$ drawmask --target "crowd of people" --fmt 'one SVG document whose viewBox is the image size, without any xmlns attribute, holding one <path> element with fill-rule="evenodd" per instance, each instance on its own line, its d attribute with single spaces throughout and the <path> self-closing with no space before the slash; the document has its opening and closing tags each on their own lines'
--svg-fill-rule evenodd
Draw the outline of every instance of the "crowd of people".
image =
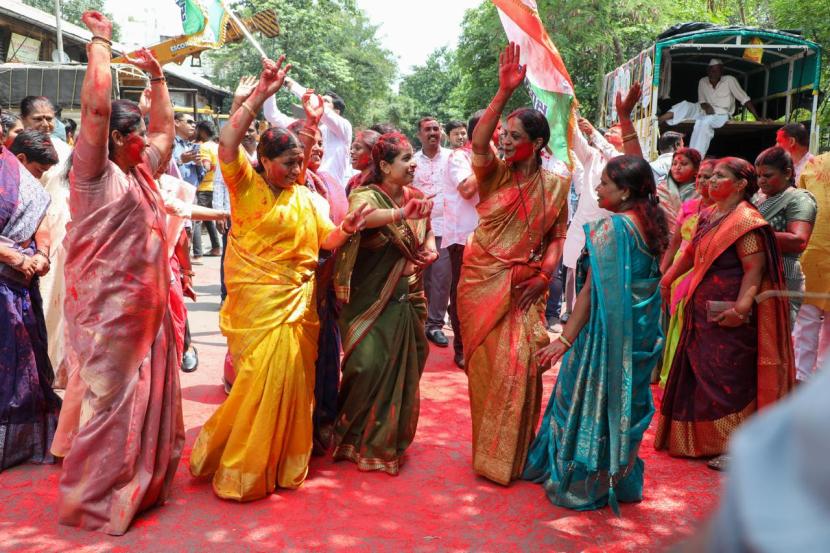
<svg viewBox="0 0 830 553">
<path fill-rule="evenodd" d="M 523 479 L 541 483 L 552 503 L 581 511 L 643 500 L 644 468 L 638 454 L 655 411 L 652 384 L 662 386 L 654 447 L 674 456 L 711 459 L 711 468 L 724 469 L 729 437 L 744 421 L 814 373 L 824 358 L 828 250 L 826 197 L 830 157 L 809 154 L 807 128 L 786 124 L 753 164 L 737 157 L 713 158 L 685 144 L 682 133 L 664 132 L 656 161 L 647 162 L 630 116 L 641 94 L 637 84 L 616 99 L 619 124 L 603 133 L 577 115 L 570 160 L 555 160 L 547 146 L 552 133 L 546 118 L 532 107 L 502 112 L 525 77 L 518 46 L 510 43 L 499 58 L 499 88 L 489 105 L 463 122 L 424 117 L 418 123 L 419 151 L 401 132 L 385 122 L 353 133 L 343 100 L 332 91 L 322 95 L 289 79 L 290 64 L 263 58 L 260 78 L 244 77 L 235 92 L 230 118 L 222 129 L 173 109 L 161 67 L 147 49 L 129 60 L 148 74 L 149 86 L 138 103 L 111 99 L 111 23 L 96 11 L 82 16 L 92 34 L 81 98 L 81 126 L 68 122 L 59 138 L 56 109 L 47 97 L 24 98 L 18 117 L 4 112 L 0 177 L 0 468 L 61 460 L 59 522 L 117 535 L 125 533 L 138 512 L 165 502 L 185 444 L 178 371 L 195 371 L 199 360 L 190 341 L 184 297 L 193 297 L 193 267 L 202 255 L 222 256 L 220 327 L 228 346 L 223 379 L 228 396 L 201 429 L 189 460 L 192 476 L 211 480 L 217 497 L 247 502 L 304 483 L 313 453 L 353 462 L 359 470 L 398 474 L 417 432 L 420 383 L 431 345 L 448 348 L 447 324 L 452 329 L 453 361 L 468 377 L 473 436 L 472 471 L 500 485 Z M 301 101 L 305 116 L 296 120 L 280 112 L 274 97 L 285 86 Z M 542 375 L 561 361 L 556 383 L 542 415 Z M 202 226 L 210 238 L 210 250 L 201 245 Z M 723 63 L 712 60 L 709 78 Z M 53 388 L 65 388 L 63 402 Z"/>
</svg>

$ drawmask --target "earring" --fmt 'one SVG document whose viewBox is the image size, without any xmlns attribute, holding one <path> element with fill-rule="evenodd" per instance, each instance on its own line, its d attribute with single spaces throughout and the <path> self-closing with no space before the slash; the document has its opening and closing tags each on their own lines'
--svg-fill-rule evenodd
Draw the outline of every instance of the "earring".
<svg viewBox="0 0 830 553">
<path fill-rule="evenodd" d="M 624 196 L 623 198 L 622 196 L 622 201 L 624 202 L 628 201 L 628 196 Z"/>
</svg>

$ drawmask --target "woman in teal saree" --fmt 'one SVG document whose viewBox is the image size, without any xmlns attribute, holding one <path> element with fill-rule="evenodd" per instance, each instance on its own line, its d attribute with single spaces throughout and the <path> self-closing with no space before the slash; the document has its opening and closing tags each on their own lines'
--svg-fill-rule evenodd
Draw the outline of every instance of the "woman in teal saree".
<svg viewBox="0 0 830 553">
<path fill-rule="evenodd" d="M 577 510 L 597 509 L 609 504 L 618 513 L 617 501 L 632 502 L 642 500 L 644 465 L 637 452 L 654 411 L 650 388 L 650 374 L 661 353 L 663 340 L 660 324 L 659 259 L 665 249 L 668 235 L 666 221 L 656 202 L 656 187 L 648 163 L 635 156 L 619 156 L 608 163 L 597 190 L 600 207 L 616 213 L 609 218 L 585 225 L 586 249 L 579 263 L 577 282 L 580 291 L 573 313 L 560 338 L 538 353 L 542 365 L 564 359 L 539 432 L 531 446 L 523 477 L 544 485 L 548 498 L 555 504 Z"/>
</svg>

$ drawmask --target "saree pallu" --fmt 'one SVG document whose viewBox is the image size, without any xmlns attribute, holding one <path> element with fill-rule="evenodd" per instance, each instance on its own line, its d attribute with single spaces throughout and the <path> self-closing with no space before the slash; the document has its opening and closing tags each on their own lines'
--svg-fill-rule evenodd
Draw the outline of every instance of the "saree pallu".
<svg viewBox="0 0 830 553">
<path fill-rule="evenodd" d="M 312 448 L 312 417 L 319 324 L 315 303 L 315 271 L 320 243 L 333 226 L 328 219 L 328 208 L 316 206 L 318 198 L 307 188 L 296 186 L 281 190 L 275 198 L 257 175 L 247 184 L 250 203 L 232 211 L 234 218 L 225 256 L 227 296 L 220 313 L 220 327 L 226 338 L 236 376 L 227 398 L 201 429 L 190 458 L 190 473 L 197 477 L 211 477 L 215 494 L 221 498 L 242 501 L 257 500 L 274 492 L 277 487 L 295 489 L 305 481 Z M 231 198 L 233 208 L 243 192 L 235 184 Z M 231 175 L 223 164 L 226 182 L 235 183 Z M 246 210 L 252 206 L 263 210 L 248 216 Z"/>
<path fill-rule="evenodd" d="M 686 304 L 686 297 L 691 279 L 691 270 L 680 276 L 671 284 L 671 296 L 668 311 L 668 323 L 665 329 L 665 340 L 660 375 L 660 384 L 664 386 L 679 341 Z M 677 231 L 681 233 L 682 242 L 674 259 L 675 263 L 682 255 L 691 242 L 696 230 L 701 208 L 700 199 L 693 199 L 684 203 L 677 221 Z"/>
<path fill-rule="evenodd" d="M 23 275 L 8 265 L 0 263 L 0 471 L 24 462 L 51 463 L 55 460 L 48 451 L 57 423 L 61 400 L 52 390 L 53 372 L 47 353 L 47 336 L 37 278 L 27 281 Z M 50 198 L 11 153 L 4 149 L 0 154 L 0 243 L 31 257 L 35 252 L 36 246 L 33 242 L 23 247 L 31 239 L 46 213 Z"/>
<path fill-rule="evenodd" d="M 564 239 L 566 230 L 568 186 L 558 176 L 543 170 L 522 184 L 514 184 L 512 173 L 505 169 L 500 175 L 501 181 L 486 194 L 477 206 L 479 224 L 465 248 L 457 296 L 468 378 L 473 436 L 473 468 L 475 472 L 497 483 L 506 485 L 521 475 L 541 410 L 542 372 L 535 357 L 537 351 L 549 343 L 544 317 L 546 294 L 541 295 L 526 312 L 517 308 L 518 297 L 514 292 L 515 285 L 538 274 L 541 262 L 530 258 L 553 240 Z"/>
<path fill-rule="evenodd" d="M 579 264 L 577 284 L 581 290 L 590 268 L 591 300 L 590 318 L 564 359 L 538 435 L 531 446 L 523 478 L 543 484 L 548 498 L 555 504 L 577 510 L 597 509 L 609 504 L 617 512 L 617 501 L 632 502 L 642 500 L 644 463 L 638 456 L 639 447 L 654 411 L 649 385 L 651 372 L 659 358 L 664 343 L 659 324 L 661 306 L 658 259 L 650 252 L 633 223 L 624 216 L 616 215 L 607 219 L 586 225 L 586 251 Z"/>
<path fill-rule="evenodd" d="M 713 230 L 696 238 L 693 244 L 695 257 L 681 336 L 668 378 L 658 420 L 655 448 L 677 456 L 697 457 L 718 455 L 725 452 L 729 436 L 740 424 L 759 409 L 781 398 L 794 384 L 794 365 L 786 297 L 772 297 L 756 305 L 745 324 L 734 328 L 724 327 L 707 320 L 707 302 L 712 301 L 735 301 L 743 276 L 737 242 L 750 232 L 760 243 L 757 251 L 764 250 L 766 257 L 766 267 L 759 292 L 786 290 L 773 231 L 757 210 L 744 201 Z"/>
<path fill-rule="evenodd" d="M 398 474 L 405 450 L 413 441 L 417 428 L 420 401 L 419 384 L 429 350 L 425 335 L 426 303 L 420 273 L 403 277 L 404 267 L 422 246 L 428 231 L 427 220 L 403 220 L 378 229 L 365 230 L 351 238 L 339 251 L 335 279 L 335 291 L 344 304 L 340 317 L 340 323 L 344 354 L 338 413 L 335 425 L 335 460 L 346 459 L 356 463 L 360 471 L 382 471 L 392 475 Z M 379 209 L 394 209 L 397 205 L 374 184 L 354 189 L 349 197 L 352 210 L 364 204 Z M 418 191 L 408 190 L 407 194 L 420 195 Z"/>
<path fill-rule="evenodd" d="M 60 486 L 59 523 L 120 535 L 125 533 L 137 513 L 166 502 L 185 441 L 178 372 L 179 366 L 174 325 L 169 308 L 170 266 L 162 200 L 151 174 L 160 153 L 152 147 L 145 162 L 125 174 L 109 160 L 102 175 L 85 181 L 74 171 L 83 166 L 85 151 L 93 147 L 80 139 L 76 151 L 76 163 L 70 175 L 70 207 L 72 219 L 67 232 L 66 286 L 67 360 L 71 361 L 65 402 L 52 452 L 64 458 Z"/>
</svg>

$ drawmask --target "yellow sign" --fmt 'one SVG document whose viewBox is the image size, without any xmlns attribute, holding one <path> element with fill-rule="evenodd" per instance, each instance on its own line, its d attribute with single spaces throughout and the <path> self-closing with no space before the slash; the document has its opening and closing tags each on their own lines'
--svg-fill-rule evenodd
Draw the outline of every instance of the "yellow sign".
<svg viewBox="0 0 830 553">
<path fill-rule="evenodd" d="M 744 50 L 743 58 L 751 62 L 758 64 L 762 64 L 763 52 L 763 48 L 751 48 L 751 47 Z M 755 37 L 750 40 L 750 44 L 755 45 L 760 45 L 764 42 L 759 38 Z"/>
</svg>

